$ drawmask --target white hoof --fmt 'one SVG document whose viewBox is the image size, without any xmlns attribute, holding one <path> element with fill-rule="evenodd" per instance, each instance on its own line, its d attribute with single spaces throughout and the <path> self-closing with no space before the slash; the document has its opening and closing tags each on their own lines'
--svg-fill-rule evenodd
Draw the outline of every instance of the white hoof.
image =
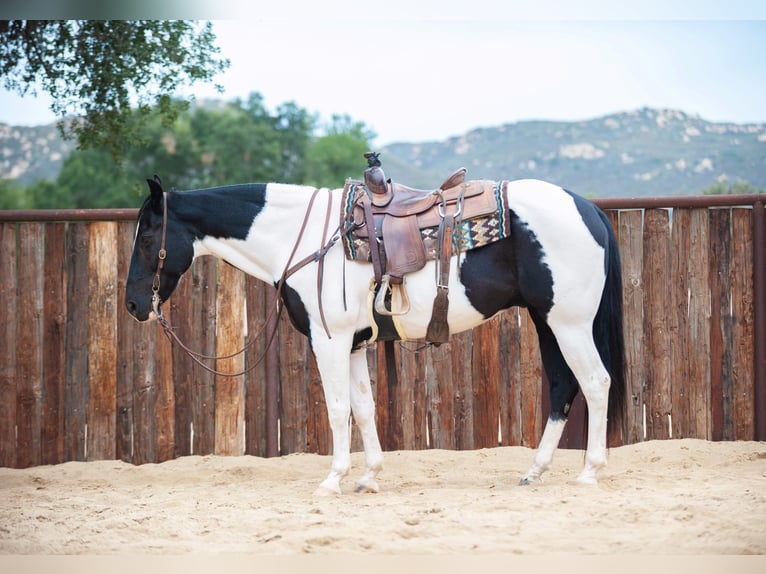
<svg viewBox="0 0 766 574">
<path fill-rule="evenodd" d="M 313 495 L 316 497 L 324 497 L 337 496 L 341 494 L 340 488 L 337 490 L 320 485 L 314 492 Z"/>
<path fill-rule="evenodd" d="M 597 485 L 598 483 L 597 476 L 596 478 L 595 474 L 583 472 L 577 477 L 576 481 L 580 484 L 593 485 Z"/>
</svg>

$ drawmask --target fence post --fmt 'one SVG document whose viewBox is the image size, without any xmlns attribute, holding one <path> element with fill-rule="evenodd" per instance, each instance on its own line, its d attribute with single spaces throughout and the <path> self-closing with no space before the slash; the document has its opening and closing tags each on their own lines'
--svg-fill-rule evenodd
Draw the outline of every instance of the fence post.
<svg viewBox="0 0 766 574">
<path fill-rule="evenodd" d="M 758 199 L 753 206 L 753 244 L 754 318 L 754 399 L 755 423 L 755 440 L 762 441 L 766 440 L 766 212 L 764 208 L 764 200 Z"/>
</svg>

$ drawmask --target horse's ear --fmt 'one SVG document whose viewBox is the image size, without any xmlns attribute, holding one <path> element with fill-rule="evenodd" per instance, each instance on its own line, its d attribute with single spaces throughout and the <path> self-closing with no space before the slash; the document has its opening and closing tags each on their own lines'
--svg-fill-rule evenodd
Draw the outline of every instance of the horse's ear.
<svg viewBox="0 0 766 574">
<path fill-rule="evenodd" d="M 151 195 L 151 204 L 153 209 L 158 212 L 161 212 L 162 208 L 162 200 L 164 191 L 163 190 L 160 178 L 156 175 L 154 175 L 153 179 L 147 179 L 147 180 Z"/>
</svg>

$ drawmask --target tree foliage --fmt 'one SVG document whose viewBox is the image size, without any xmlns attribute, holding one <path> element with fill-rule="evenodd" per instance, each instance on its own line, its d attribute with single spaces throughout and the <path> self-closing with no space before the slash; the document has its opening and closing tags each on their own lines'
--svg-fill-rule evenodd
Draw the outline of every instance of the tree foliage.
<svg viewBox="0 0 766 574">
<path fill-rule="evenodd" d="M 67 158 L 55 182 L 40 181 L 24 190 L 10 181 L 0 182 L 0 191 L 4 196 L 0 208 L 80 208 L 135 207 L 146 193 L 145 179 L 157 173 L 169 188 L 191 189 L 236 183 L 273 181 L 331 187 L 341 187 L 346 177 L 360 176 L 365 165 L 363 155 L 374 135 L 360 122 L 355 122 L 347 116 L 334 116 L 328 126 L 318 126 L 318 118 L 293 103 L 282 104 L 272 113 L 264 106 L 261 94 L 253 93 L 249 97 L 211 107 L 198 106 L 179 114 L 171 125 L 166 125 L 158 109 L 145 113 L 136 110 L 126 121 L 132 129 L 132 122 L 142 121 L 141 133 L 144 143 L 127 149 L 119 165 L 115 163 L 106 149 L 75 150 Z"/>
<path fill-rule="evenodd" d="M 0 22 L 0 75 L 6 88 L 22 95 L 35 92 L 37 85 L 53 97 L 52 111 L 60 118 L 59 127 L 64 137 L 76 137 L 79 148 L 107 148 L 116 159 L 129 146 L 141 141 L 142 118 L 158 113 L 165 126 L 171 125 L 189 102 L 171 99 L 177 87 L 200 81 L 211 81 L 214 76 L 228 67 L 228 59 L 219 59 L 211 24 L 186 21 L 151 21 L 83 20 L 49 21 L 9 20 Z"/>
<path fill-rule="evenodd" d="M 719 181 L 703 189 L 701 193 L 705 195 L 720 195 L 743 194 L 761 193 L 761 191 L 752 186 L 748 183 L 744 182 L 737 182 L 733 183 L 723 181 Z"/>
</svg>

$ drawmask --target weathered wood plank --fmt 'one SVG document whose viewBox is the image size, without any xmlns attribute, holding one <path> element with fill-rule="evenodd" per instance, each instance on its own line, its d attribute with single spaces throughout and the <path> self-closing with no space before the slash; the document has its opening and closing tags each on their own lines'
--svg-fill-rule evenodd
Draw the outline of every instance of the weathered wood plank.
<svg viewBox="0 0 766 574">
<path fill-rule="evenodd" d="M 281 441 L 280 454 L 287 454 L 305 451 L 306 443 L 306 424 L 308 416 L 307 361 L 308 350 L 306 338 L 294 328 L 285 312 L 279 321 L 279 365 L 280 393 L 280 433 Z"/>
<path fill-rule="evenodd" d="M 753 272 L 752 268 L 753 254 L 752 210 L 735 208 L 732 212 L 732 234 L 734 238 L 732 254 L 732 303 L 733 325 L 732 337 L 734 342 L 732 368 L 734 384 L 734 436 L 736 440 L 753 440 L 755 436 L 754 413 L 754 357 L 756 351 L 754 347 Z"/>
<path fill-rule="evenodd" d="M 125 290 L 132 252 L 133 241 L 135 234 L 135 224 L 131 222 L 123 222 L 118 225 L 118 273 L 117 294 L 118 298 L 117 307 L 118 316 L 117 321 L 117 393 L 116 454 L 117 458 L 126 462 L 133 462 L 133 391 L 134 363 L 133 358 L 135 341 L 139 335 L 139 324 L 128 315 L 125 306 Z"/>
<path fill-rule="evenodd" d="M 116 458 L 116 416 L 117 388 L 116 384 L 117 368 L 116 346 L 117 264 L 118 259 L 117 244 L 117 224 L 113 222 L 96 222 L 91 225 L 91 236 L 89 246 L 89 288 L 91 296 L 88 317 L 89 330 L 88 345 L 88 363 L 90 390 L 88 405 L 88 460 L 110 460 Z"/>
<path fill-rule="evenodd" d="M 133 357 L 134 365 L 131 385 L 133 425 L 133 455 L 132 460 L 134 464 L 152 463 L 156 461 L 155 445 L 155 417 L 154 417 L 156 398 L 155 380 L 156 364 L 154 357 L 155 341 L 157 336 L 162 336 L 154 324 L 141 324 L 134 338 Z"/>
<path fill-rule="evenodd" d="M 193 263 L 190 290 L 190 304 L 187 309 L 190 343 L 195 350 L 207 356 L 214 356 L 216 352 L 217 312 L 216 313 L 218 260 L 211 256 L 202 256 Z M 195 363 L 191 367 L 191 390 L 192 426 L 193 436 L 191 447 L 192 452 L 197 455 L 206 455 L 215 453 L 215 411 L 216 407 L 215 390 L 216 376 Z M 192 361 L 186 357 L 187 362 Z"/>
<path fill-rule="evenodd" d="M 16 414 L 17 392 L 16 349 L 17 299 L 17 260 L 16 223 L 0 223 L 0 315 L 3 319 L 0 323 L 0 355 L 3 359 L 0 363 L 0 467 L 16 467 Z"/>
<path fill-rule="evenodd" d="M 644 216 L 644 242 L 643 246 L 644 260 L 643 276 L 644 290 L 644 329 L 645 347 L 652 350 L 646 362 L 646 384 L 645 388 L 647 439 L 664 439 L 669 437 L 669 416 L 671 412 L 670 362 L 671 362 L 669 305 L 671 295 L 669 277 L 671 277 L 670 236 L 668 211 L 664 209 L 647 209 Z"/>
<path fill-rule="evenodd" d="M 644 424 L 644 415 L 647 353 L 643 333 L 643 307 L 645 295 L 642 270 L 643 266 L 643 213 L 640 209 L 620 212 L 619 243 L 621 255 L 623 289 L 624 331 L 626 371 L 626 406 L 624 424 L 624 444 L 632 444 L 644 440 L 645 433 Z"/>
<path fill-rule="evenodd" d="M 88 354 L 88 311 L 90 302 L 88 262 L 91 224 L 83 223 L 70 223 L 67 232 L 67 254 L 68 266 L 66 354 L 65 423 L 66 447 L 66 459 L 70 461 L 85 461 L 86 444 L 85 439 L 89 393 Z"/>
<path fill-rule="evenodd" d="M 691 238 L 689 233 L 691 218 L 691 208 L 676 208 L 672 214 L 672 227 L 673 231 L 671 239 L 671 273 L 668 277 L 671 295 L 668 305 L 670 321 L 670 343 L 671 349 L 670 376 L 670 385 L 672 432 L 671 436 L 677 438 L 686 438 L 693 437 L 690 407 L 690 397 L 692 385 L 692 367 L 690 363 L 694 361 L 694 357 L 690 355 L 690 340 L 689 325 L 690 309 L 689 305 L 691 277 L 690 261 L 691 251 Z"/>
<path fill-rule="evenodd" d="M 438 347 L 432 347 L 426 355 L 425 387 L 426 393 L 428 432 L 428 443 L 431 448 L 446 449 L 455 449 L 455 436 L 454 397 L 451 357 L 454 341 L 450 341 Z"/>
<path fill-rule="evenodd" d="M 43 313 L 43 298 L 44 223 L 24 223 L 19 225 L 19 244 L 18 287 L 16 335 L 17 395 L 16 415 L 17 435 L 17 467 L 22 468 L 42 464 L 41 435 L 43 390 L 42 377 Z"/>
<path fill-rule="evenodd" d="M 174 410 L 173 416 L 174 426 L 174 457 L 192 455 L 194 376 L 196 364 L 179 345 L 173 345 L 171 352 L 174 384 L 173 392 Z M 199 332 L 191 309 L 194 305 L 192 298 L 198 294 L 193 291 L 194 272 L 191 268 L 180 280 L 178 285 L 170 300 L 165 303 L 164 308 L 169 308 L 175 333 L 183 343 L 196 352 L 200 352 L 199 342 L 195 335 Z"/>
<path fill-rule="evenodd" d="M 154 406 L 155 430 L 155 462 L 162 462 L 174 459 L 175 447 L 175 400 L 173 362 L 173 347 L 168 337 L 156 330 L 154 362 L 155 360 L 155 377 L 154 384 L 156 391 L 156 400 Z M 165 311 L 171 324 L 175 317 L 177 307 L 166 302 L 164 307 L 170 307 Z"/>
<path fill-rule="evenodd" d="M 472 356 L 473 334 L 472 330 L 452 335 L 453 347 L 452 357 L 454 404 L 453 409 L 455 417 L 456 448 L 460 450 L 467 450 L 475 448 L 474 435 L 473 404 L 472 375 Z"/>
<path fill-rule="evenodd" d="M 709 210 L 710 228 L 708 247 L 710 252 L 711 338 L 710 344 L 711 394 L 711 415 L 712 440 L 733 440 L 733 411 L 732 346 L 731 283 L 731 208 Z"/>
<path fill-rule="evenodd" d="M 64 415 L 65 362 L 66 344 L 66 293 L 67 289 L 66 256 L 66 223 L 48 223 L 45 227 L 44 296 L 43 307 L 43 395 L 44 399 L 42 417 L 42 464 L 56 464 L 64 462 L 65 438 Z"/>
<path fill-rule="evenodd" d="M 474 447 L 479 448 L 488 448 L 498 446 L 500 404 L 499 397 L 500 360 L 499 337 L 499 319 L 495 317 L 474 330 L 473 341 L 472 375 L 473 379 L 474 429 Z"/>
<path fill-rule="evenodd" d="M 710 319 L 711 299 L 709 287 L 709 261 L 708 257 L 709 229 L 708 210 L 704 208 L 694 208 L 691 214 L 689 237 L 690 245 L 688 264 L 689 274 L 688 354 L 690 366 L 689 374 L 690 378 L 689 399 L 690 424 L 689 433 L 696 438 L 711 440 L 710 404 Z"/>
<path fill-rule="evenodd" d="M 426 426 L 424 405 L 425 401 L 425 371 L 424 352 L 416 349 L 422 346 L 423 341 L 410 341 L 399 344 L 399 386 L 398 386 L 404 444 L 404 448 L 408 450 L 420 450 L 426 448 Z"/>
<path fill-rule="evenodd" d="M 522 445 L 521 430 L 521 419 L 519 415 L 521 407 L 521 354 L 520 309 L 516 306 L 499 315 L 500 375 L 499 387 L 500 401 L 501 442 L 502 446 L 518 446 Z"/>
<path fill-rule="evenodd" d="M 527 310 L 522 310 L 520 314 L 521 325 L 520 330 L 522 337 L 522 348 L 520 367 L 521 393 L 521 428 L 522 446 L 536 448 L 540 439 L 543 421 L 542 408 L 542 366 L 537 333 L 533 322 Z"/>
<path fill-rule="evenodd" d="M 220 262 L 218 267 L 217 310 L 216 353 L 219 357 L 231 355 L 244 348 L 244 274 L 227 263 Z M 230 377 L 216 375 L 215 412 L 215 453 L 221 455 L 244 455 L 244 376 Z M 230 358 L 216 361 L 216 369 L 228 373 L 241 372 L 244 368 L 244 355 L 240 353 Z"/>
<path fill-rule="evenodd" d="M 245 434 L 246 438 L 245 453 L 251 455 L 266 456 L 266 364 L 264 355 L 270 334 L 265 328 L 266 322 L 266 293 L 267 285 L 251 276 L 245 276 L 245 293 L 247 309 L 247 339 L 249 346 L 245 356 L 245 365 L 248 371 L 245 377 Z"/>
</svg>

